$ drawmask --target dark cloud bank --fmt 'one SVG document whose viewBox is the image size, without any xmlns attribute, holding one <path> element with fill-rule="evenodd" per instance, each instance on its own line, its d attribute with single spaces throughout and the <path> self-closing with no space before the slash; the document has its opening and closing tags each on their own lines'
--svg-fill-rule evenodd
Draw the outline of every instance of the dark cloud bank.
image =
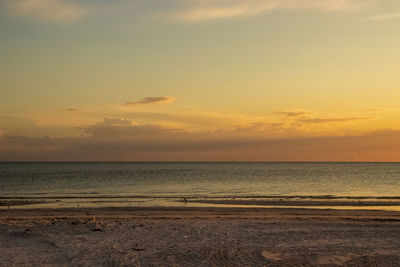
<svg viewBox="0 0 400 267">
<path fill-rule="evenodd" d="M 5 135 L 0 138 L 0 161 L 392 161 L 400 158 L 400 131 L 383 131 L 370 133 L 362 136 L 337 136 L 290 138 L 263 138 L 262 132 L 252 136 L 239 135 L 232 131 L 223 131 L 194 133 L 176 129 L 168 129 L 150 125 L 140 126 L 130 121 L 118 119 L 105 119 L 104 122 L 82 129 L 86 133 L 82 137 L 70 138 L 57 138 L 45 137 L 35 138 Z"/>
</svg>

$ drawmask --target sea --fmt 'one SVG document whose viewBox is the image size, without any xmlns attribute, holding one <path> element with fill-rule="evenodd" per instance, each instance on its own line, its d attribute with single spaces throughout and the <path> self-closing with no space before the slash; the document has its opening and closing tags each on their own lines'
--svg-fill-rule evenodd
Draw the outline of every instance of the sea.
<svg viewBox="0 0 400 267">
<path fill-rule="evenodd" d="M 282 208 L 360 209 L 393 210 L 400 210 L 400 163 L 341 163 L 243 162 L 100 162 L 45 162 L 9 162 L 0 164 L 0 209 L 68 208 L 111 207 L 207 207 Z"/>
</svg>

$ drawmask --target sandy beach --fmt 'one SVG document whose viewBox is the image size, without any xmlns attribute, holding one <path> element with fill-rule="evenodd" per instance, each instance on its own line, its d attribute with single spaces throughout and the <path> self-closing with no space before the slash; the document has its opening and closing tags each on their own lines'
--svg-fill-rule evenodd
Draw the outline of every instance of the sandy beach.
<svg viewBox="0 0 400 267">
<path fill-rule="evenodd" d="M 0 210 L 0 266 L 196 266 L 397 266 L 400 261 L 400 213 L 385 211 L 361 211 L 296 209 L 214 208 L 102 208 L 104 209 Z"/>
</svg>

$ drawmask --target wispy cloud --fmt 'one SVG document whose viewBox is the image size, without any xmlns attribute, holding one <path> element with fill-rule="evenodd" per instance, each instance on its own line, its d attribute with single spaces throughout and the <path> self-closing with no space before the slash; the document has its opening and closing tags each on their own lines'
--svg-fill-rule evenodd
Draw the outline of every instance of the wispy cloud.
<svg viewBox="0 0 400 267">
<path fill-rule="evenodd" d="M 304 111 L 299 111 L 296 110 L 292 111 L 275 111 L 271 113 L 285 117 L 291 121 L 300 122 L 298 123 L 316 124 L 331 123 L 335 123 L 355 121 L 372 119 L 372 117 L 360 116 L 343 116 L 339 117 L 337 116 L 333 117 L 329 116 L 321 116 L 317 117 L 312 113 L 314 112 Z"/>
<path fill-rule="evenodd" d="M 5 7 L 12 15 L 17 16 L 30 18 L 45 21 L 66 23 L 75 21 L 81 19 L 88 13 L 88 9 L 83 5 L 77 2 L 69 0 L 14 0 L 10 1 L 7 1 L 3 4 Z"/>
<path fill-rule="evenodd" d="M 273 114 L 289 117 L 294 117 L 303 116 L 309 114 L 309 112 L 303 111 L 276 111 L 272 113 L 275 113 Z"/>
<path fill-rule="evenodd" d="M 385 20 L 396 19 L 400 18 L 400 12 L 394 12 L 396 13 L 391 13 L 381 14 L 373 16 L 367 17 L 369 18 L 364 19 L 364 21 L 381 21 Z"/>
<path fill-rule="evenodd" d="M 349 117 L 331 118 L 308 118 L 304 117 L 302 118 L 298 118 L 297 120 L 298 122 L 309 123 L 331 123 L 344 122 L 355 121 L 373 119 L 370 117 Z"/>
<path fill-rule="evenodd" d="M 174 97 L 164 96 L 162 97 L 145 97 L 141 99 L 143 100 L 131 102 L 127 102 L 125 105 L 131 106 L 134 105 L 153 104 L 158 103 L 170 103 L 174 101 Z"/>
<path fill-rule="evenodd" d="M 197 22 L 210 20 L 249 17 L 270 12 L 275 10 L 290 9 L 311 9 L 323 11 L 345 11 L 358 9 L 369 5 L 379 0 L 177 0 L 169 1 L 167 6 L 163 5 L 163 1 L 159 0 L 153 1 L 140 0 L 134 1 L 123 1 L 119 0 L 111 1 L 56 0 L 0 0 L 0 4 L 5 8 L 6 12 L 12 15 L 24 18 L 28 18 L 37 20 L 61 23 L 66 23 L 79 20 L 89 15 L 104 14 L 113 15 L 132 16 L 131 10 L 135 11 L 135 15 L 152 17 L 159 16 L 175 20 L 189 22 Z M 385 17 L 370 18 L 373 20 L 386 19 L 386 15 L 382 15 Z"/>
<path fill-rule="evenodd" d="M 382 112 L 387 111 L 386 109 L 379 107 L 372 107 L 374 108 L 369 108 L 364 110 L 364 111 L 369 112 Z"/>
<path fill-rule="evenodd" d="M 218 19 L 224 19 L 229 18 L 254 16 L 260 14 L 279 9 L 314 9 L 326 11 L 341 10 L 353 10 L 367 5 L 375 1 L 373 0 L 222 0 L 218 1 L 192 0 L 186 2 L 182 6 L 172 17 L 178 20 L 190 22 L 194 22 Z"/>
<path fill-rule="evenodd" d="M 66 110 L 69 112 L 75 112 L 79 111 L 79 109 L 74 107 L 71 107 Z"/>
</svg>

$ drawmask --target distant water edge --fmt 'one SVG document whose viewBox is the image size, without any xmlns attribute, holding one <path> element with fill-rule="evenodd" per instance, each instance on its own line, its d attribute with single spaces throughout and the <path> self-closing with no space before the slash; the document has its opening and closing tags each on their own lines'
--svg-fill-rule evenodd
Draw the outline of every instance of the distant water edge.
<svg viewBox="0 0 400 267">
<path fill-rule="evenodd" d="M 86 163 L 60 162 L 47 163 L 37 162 L 13 162 L 9 163 L 0 163 L 0 208 L 59 208 L 82 207 L 200 207 L 208 206 L 259 207 L 293 207 L 400 210 L 400 163 L 310 163 L 270 162 L 266 163 L 252 162 L 139 162 L 131 163 L 111 162 L 107 163 L 95 162 Z"/>
</svg>

